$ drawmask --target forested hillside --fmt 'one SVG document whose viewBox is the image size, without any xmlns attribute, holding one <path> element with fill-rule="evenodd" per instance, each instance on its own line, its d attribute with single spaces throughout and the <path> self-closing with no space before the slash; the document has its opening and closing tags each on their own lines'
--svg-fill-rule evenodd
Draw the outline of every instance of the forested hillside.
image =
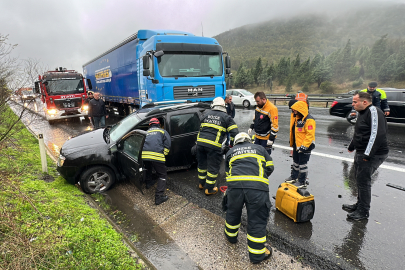
<svg viewBox="0 0 405 270">
<path fill-rule="evenodd" d="M 274 20 L 258 24 L 245 26 L 225 32 L 215 37 L 232 58 L 232 69 L 237 71 L 233 80 L 228 82 L 234 86 L 245 88 L 251 86 L 270 86 L 273 82 L 285 86 L 288 93 L 294 84 L 307 90 L 313 84 L 327 92 L 333 92 L 334 85 L 349 82 L 355 87 L 364 87 L 364 80 L 377 80 L 383 83 L 405 81 L 405 5 L 390 5 L 375 7 L 358 11 L 352 11 L 333 19 L 319 15 L 307 15 L 287 20 Z"/>
</svg>

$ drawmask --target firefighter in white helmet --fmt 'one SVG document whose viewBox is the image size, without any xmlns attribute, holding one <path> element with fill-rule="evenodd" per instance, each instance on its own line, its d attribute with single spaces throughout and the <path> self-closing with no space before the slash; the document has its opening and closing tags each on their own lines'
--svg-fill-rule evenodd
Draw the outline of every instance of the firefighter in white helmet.
<svg viewBox="0 0 405 270">
<path fill-rule="evenodd" d="M 273 161 L 266 149 L 259 145 L 251 143 L 251 139 L 247 133 L 241 132 L 235 136 L 235 145 L 226 155 L 226 178 L 228 186 L 226 193 L 227 199 L 227 207 L 225 229 L 225 235 L 229 242 L 236 243 L 241 222 L 241 217 L 243 206 L 246 205 L 248 218 L 247 231 L 248 248 L 250 261 L 253 263 L 258 263 L 271 257 L 272 248 L 265 246 L 266 240 L 266 228 L 271 204 L 269 197 L 269 177 L 274 170 Z"/>
<path fill-rule="evenodd" d="M 231 144 L 232 146 L 234 137 L 238 132 L 238 128 L 233 119 L 227 114 L 223 97 L 216 97 L 211 104 L 211 110 L 207 110 L 204 114 L 201 121 L 200 130 L 197 139 L 197 155 L 198 167 L 199 189 L 205 189 L 205 195 L 211 195 L 216 194 L 219 190 L 215 186 L 222 159 L 222 142 L 223 142 L 227 132 L 229 132 L 231 136 Z"/>
</svg>

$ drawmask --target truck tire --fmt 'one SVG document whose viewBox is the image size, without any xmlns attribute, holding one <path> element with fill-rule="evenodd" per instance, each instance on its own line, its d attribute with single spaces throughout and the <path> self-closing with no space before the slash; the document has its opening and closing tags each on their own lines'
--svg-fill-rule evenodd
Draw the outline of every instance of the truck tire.
<svg viewBox="0 0 405 270">
<path fill-rule="evenodd" d="M 119 104 L 118 109 L 119 116 L 125 116 L 125 110 L 124 106 L 120 105 Z"/>
<path fill-rule="evenodd" d="M 103 192 L 107 190 L 114 184 L 115 180 L 115 175 L 112 170 L 105 166 L 94 166 L 96 167 L 91 167 L 83 172 L 80 178 L 80 185 L 82 189 L 85 193 L 91 194 L 96 193 Z"/>
</svg>

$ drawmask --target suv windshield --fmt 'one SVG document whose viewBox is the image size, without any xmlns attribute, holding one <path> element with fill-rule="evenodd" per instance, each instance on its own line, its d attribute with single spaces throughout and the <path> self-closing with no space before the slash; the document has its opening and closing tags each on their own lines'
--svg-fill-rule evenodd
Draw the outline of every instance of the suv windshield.
<svg viewBox="0 0 405 270">
<path fill-rule="evenodd" d="M 116 141 L 129 132 L 136 124 L 140 122 L 140 121 L 139 117 L 135 114 L 125 118 L 113 126 L 110 131 L 110 138 L 112 141 Z"/>
<path fill-rule="evenodd" d="M 46 89 L 47 89 L 48 94 L 54 95 L 57 94 L 66 94 L 83 93 L 84 91 L 83 80 L 81 79 L 62 79 L 60 80 L 53 80 L 47 81 Z"/>
<path fill-rule="evenodd" d="M 188 52 L 183 53 L 179 52 L 165 52 L 165 54 L 158 58 L 158 65 L 159 71 L 162 77 L 190 77 L 213 76 L 218 76 L 222 75 L 222 56 L 218 53 L 200 52 L 196 53 Z"/>
</svg>

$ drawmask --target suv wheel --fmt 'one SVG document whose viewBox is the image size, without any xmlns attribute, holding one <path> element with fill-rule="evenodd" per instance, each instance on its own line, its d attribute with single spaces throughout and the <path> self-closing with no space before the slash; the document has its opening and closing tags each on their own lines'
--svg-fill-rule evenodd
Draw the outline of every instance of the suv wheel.
<svg viewBox="0 0 405 270">
<path fill-rule="evenodd" d="M 115 175 L 112 170 L 107 167 L 103 166 L 95 166 L 97 167 L 92 167 L 83 172 L 80 178 L 80 184 L 83 191 L 90 194 L 101 192 L 108 190 L 112 186 L 115 181 Z"/>
<path fill-rule="evenodd" d="M 357 118 L 357 113 L 356 116 L 351 116 L 351 111 L 347 114 L 346 119 L 349 123 L 353 125 L 356 124 Z"/>
<path fill-rule="evenodd" d="M 243 107 L 248 108 L 250 107 L 250 102 L 248 100 L 244 100 L 243 103 Z"/>
</svg>

